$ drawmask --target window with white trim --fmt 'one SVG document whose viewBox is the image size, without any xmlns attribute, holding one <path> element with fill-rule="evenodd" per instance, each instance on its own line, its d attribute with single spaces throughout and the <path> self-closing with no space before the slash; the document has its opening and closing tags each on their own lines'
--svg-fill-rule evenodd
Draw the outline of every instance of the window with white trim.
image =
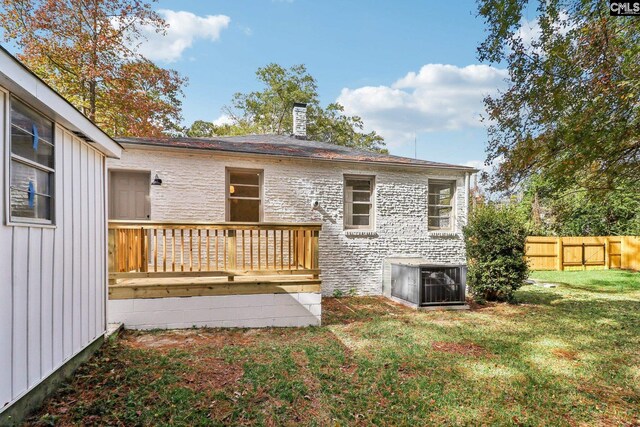
<svg viewBox="0 0 640 427">
<path fill-rule="evenodd" d="M 262 217 L 262 170 L 238 169 L 227 169 L 227 220 L 234 222 L 260 222 Z"/>
<path fill-rule="evenodd" d="M 366 176 L 344 176 L 344 225 L 345 229 L 361 229 L 372 230 L 374 226 L 374 177 Z"/>
<path fill-rule="evenodd" d="M 54 196 L 53 192 L 55 167 L 54 146 L 54 126 L 53 122 L 12 96 L 10 114 L 11 129 L 10 140 L 10 169 L 9 209 L 10 221 L 21 222 L 52 224 Z"/>
<path fill-rule="evenodd" d="M 455 180 L 449 181 L 445 181 L 429 180 L 428 185 L 428 226 L 429 230 L 438 231 L 452 231 L 454 224 L 454 205 L 456 182 Z"/>
</svg>

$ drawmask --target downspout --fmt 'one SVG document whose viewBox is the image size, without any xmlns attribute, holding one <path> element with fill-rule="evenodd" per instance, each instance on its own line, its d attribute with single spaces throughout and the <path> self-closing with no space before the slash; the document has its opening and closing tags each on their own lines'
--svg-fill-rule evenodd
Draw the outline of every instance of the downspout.
<svg viewBox="0 0 640 427">
<path fill-rule="evenodd" d="M 465 175 L 465 225 L 469 224 L 468 223 L 469 217 L 469 207 L 470 185 L 470 172 L 466 172 Z"/>
</svg>

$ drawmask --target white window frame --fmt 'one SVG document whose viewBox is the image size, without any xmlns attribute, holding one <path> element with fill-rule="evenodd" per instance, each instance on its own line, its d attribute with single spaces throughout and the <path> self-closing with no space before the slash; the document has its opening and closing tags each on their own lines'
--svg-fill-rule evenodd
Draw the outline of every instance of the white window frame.
<svg viewBox="0 0 640 427">
<path fill-rule="evenodd" d="M 264 170 L 262 169 L 227 167 L 225 170 L 225 222 L 231 222 L 230 215 L 230 199 L 240 199 L 259 200 L 259 222 L 263 222 L 264 196 Z M 230 179 L 231 173 L 250 173 L 259 175 L 259 198 L 243 197 L 235 197 L 231 196 L 230 191 L 231 180 Z"/>
<path fill-rule="evenodd" d="M 343 224 L 344 230 L 363 231 L 374 231 L 376 228 L 376 177 L 372 175 L 345 174 L 343 177 Z M 346 189 L 348 180 L 368 180 L 370 183 L 370 202 L 347 202 L 347 193 Z M 369 214 L 370 222 L 369 220 L 369 225 L 347 225 L 348 210 L 347 205 L 348 203 L 355 204 L 370 204 L 371 208 Z"/>
<path fill-rule="evenodd" d="M 456 223 L 457 213 L 457 197 L 458 193 L 457 182 L 457 178 L 442 177 L 437 179 L 428 179 L 427 186 L 428 193 L 427 194 L 427 228 L 430 233 L 454 233 L 457 229 Z M 429 201 L 430 196 L 432 195 L 431 190 L 431 186 L 433 183 L 442 185 L 443 184 L 448 184 L 452 186 L 451 204 L 450 225 L 448 228 L 438 228 L 430 226 L 429 219 L 434 217 L 429 215 L 429 208 L 432 206 Z M 442 207 L 446 207 L 446 205 L 436 205 Z"/>
<path fill-rule="evenodd" d="M 3 90 L 2 92 L 5 97 L 4 103 L 5 113 L 5 160 L 6 158 L 5 167 L 6 172 L 5 177 L 5 211 L 6 225 L 11 226 L 20 226 L 55 227 L 55 210 L 56 199 L 55 195 L 56 181 L 56 145 L 55 141 L 56 137 L 56 122 L 48 116 L 13 94 Z M 51 122 L 52 130 L 52 140 L 49 144 L 53 146 L 53 168 L 49 167 L 15 154 L 12 151 L 12 139 L 11 135 L 13 126 L 11 118 L 12 100 L 16 100 L 47 120 Z M 11 172 L 13 160 L 24 165 L 50 174 L 50 195 L 44 195 L 50 197 L 50 219 L 33 218 L 14 216 L 11 209 Z M 44 144 L 50 142 L 43 140 Z M 36 193 L 38 196 L 43 194 Z"/>
</svg>

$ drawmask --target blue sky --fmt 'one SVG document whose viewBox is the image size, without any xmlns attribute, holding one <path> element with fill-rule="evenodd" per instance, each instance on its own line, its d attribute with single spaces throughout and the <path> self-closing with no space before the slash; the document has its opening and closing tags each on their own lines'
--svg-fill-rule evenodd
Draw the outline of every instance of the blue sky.
<svg viewBox="0 0 640 427">
<path fill-rule="evenodd" d="M 161 0 L 154 5 L 171 25 L 167 35 L 161 39 L 153 35 L 143 51 L 161 65 L 175 69 L 189 78 L 183 112 L 186 125 L 198 119 L 223 120 L 221 107 L 229 103 L 233 93 L 259 89 L 254 73 L 258 67 L 274 62 L 287 66 L 303 62 L 317 81 L 321 100 L 324 105 L 337 100 L 345 105 L 348 113 L 362 115 L 367 126 L 384 135 L 391 153 L 414 157 L 414 133 L 416 133 L 418 157 L 438 161 L 478 165 L 483 161 L 486 131 L 478 119 L 483 110 L 482 96 L 504 85 L 505 71 L 498 67 L 478 66 L 475 49 L 484 36 L 483 22 L 475 14 L 475 1 L 442 2 L 430 1 L 266 0 L 193 1 Z"/>
<path fill-rule="evenodd" d="M 229 104 L 234 93 L 261 89 L 254 73 L 258 68 L 274 62 L 286 67 L 302 63 L 317 80 L 322 105 L 337 101 L 344 105 L 348 114 L 362 116 L 367 131 L 374 130 L 383 135 L 391 154 L 413 157 L 415 138 L 418 158 L 481 167 L 485 158 L 486 130 L 480 120 L 483 110 L 482 97 L 506 86 L 507 71 L 499 65 L 478 64 L 475 50 L 484 36 L 484 23 L 476 15 L 476 0 L 449 2 L 425 0 L 172 0 L 160 0 L 152 5 L 169 24 L 166 35 L 147 32 L 147 40 L 140 46 L 141 52 L 161 66 L 174 69 L 189 79 L 183 102 L 184 125 L 199 119 L 221 123 L 228 119 L 222 114 L 222 107 Z M 537 23 L 528 16 L 521 29 L 524 39 L 535 37 Z"/>
</svg>

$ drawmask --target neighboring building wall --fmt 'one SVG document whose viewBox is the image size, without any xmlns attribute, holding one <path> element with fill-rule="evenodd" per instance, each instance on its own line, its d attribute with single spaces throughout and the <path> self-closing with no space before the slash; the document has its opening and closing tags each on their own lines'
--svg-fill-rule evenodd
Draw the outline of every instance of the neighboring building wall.
<svg viewBox="0 0 640 427">
<path fill-rule="evenodd" d="M 2 220 L 0 224 L 0 412 L 105 333 L 106 258 L 105 229 L 104 156 L 62 128 L 56 125 L 55 138 L 55 226 L 6 226 L 6 197 L 2 202 Z M 0 187 L 6 196 L 8 186 L 7 155 L 9 142 L 3 137 L 2 151 L 3 159 Z M 6 93 L 0 92 L 0 116 L 5 118 Z M 0 136 L 8 133 L 3 119 L 0 123 Z"/>
<path fill-rule="evenodd" d="M 320 266 L 322 270 L 323 294 L 330 295 L 336 290 L 348 291 L 355 288 L 359 294 L 381 294 L 383 260 L 388 257 L 403 256 L 425 257 L 432 262 L 464 264 L 465 256 L 461 228 L 466 221 L 465 176 L 463 172 L 403 168 L 320 161 L 238 157 L 183 150 L 166 150 L 127 148 L 122 154 L 122 160 L 108 160 L 109 169 L 145 170 L 158 175 L 163 181 L 162 186 L 150 186 L 151 220 L 162 221 L 225 221 L 225 167 L 264 169 L 264 221 L 304 222 L 317 221 L 324 223 L 320 236 Z M 375 175 L 376 229 L 374 233 L 345 232 L 343 225 L 343 174 Z M 429 178 L 442 179 L 456 179 L 456 232 L 438 235 L 427 231 L 427 191 Z M 320 209 L 312 209 L 313 200 L 319 201 Z"/>
<path fill-rule="evenodd" d="M 286 294 L 264 294 L 192 297 L 186 298 L 126 299 L 108 301 L 110 322 L 121 322 L 131 329 L 148 329 L 163 328 L 174 329 L 196 327 L 296 327 L 320 325 L 321 315 L 321 295 L 317 293 L 288 293 Z"/>
</svg>

